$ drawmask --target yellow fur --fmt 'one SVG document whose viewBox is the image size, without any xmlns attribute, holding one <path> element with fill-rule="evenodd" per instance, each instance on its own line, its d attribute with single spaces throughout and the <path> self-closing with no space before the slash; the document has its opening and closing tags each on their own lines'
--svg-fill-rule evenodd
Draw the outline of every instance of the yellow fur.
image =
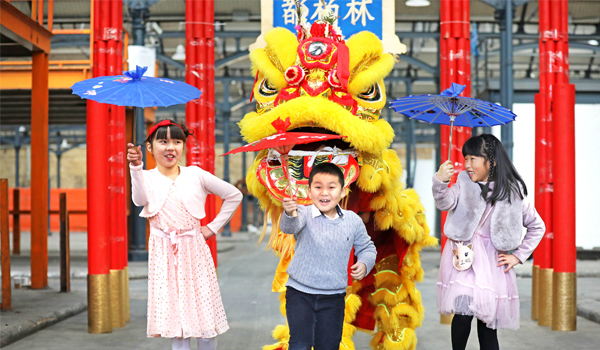
<svg viewBox="0 0 600 350">
<path fill-rule="evenodd" d="M 253 75 L 256 75 L 257 69 L 260 73 L 260 75 L 268 80 L 270 84 L 278 89 L 284 88 L 287 84 L 284 75 L 285 69 L 294 64 L 296 57 L 296 51 L 298 44 L 295 36 L 289 31 L 282 28 L 276 28 L 266 34 L 265 39 L 267 43 L 267 47 L 253 50 L 249 57 L 253 64 Z"/>
<path fill-rule="evenodd" d="M 382 83 L 381 74 L 385 72 L 386 76 L 393 68 L 395 63 L 394 58 L 389 54 L 384 54 L 380 56 L 379 60 L 370 66 L 369 69 L 357 74 L 348 85 L 348 92 L 354 95 L 358 95 L 368 89 L 372 85 L 378 82 Z M 380 87 L 384 90 L 384 88 L 381 83 Z"/>
<path fill-rule="evenodd" d="M 385 332 L 381 331 L 377 332 L 370 343 L 371 348 L 375 350 L 412 350 L 416 349 L 417 341 L 415 331 L 409 328 L 405 328 L 397 331 L 397 339 L 393 339 L 393 336 L 389 336 Z"/>
<path fill-rule="evenodd" d="M 247 114 L 239 124 L 242 134 L 247 142 L 252 142 L 274 134 L 276 130 L 270 124 L 278 118 L 285 119 L 290 116 L 291 124 L 288 130 L 304 126 L 311 125 L 323 127 L 345 137 L 346 141 L 359 151 L 369 153 L 380 153 L 391 144 L 394 135 L 393 128 L 384 120 L 380 119 L 372 123 L 368 123 L 351 114 L 341 106 L 329 100 L 322 98 L 314 98 L 307 96 L 303 96 L 291 100 L 266 113 L 259 115 L 254 112 Z M 326 120 L 316 117 L 327 114 Z"/>
</svg>

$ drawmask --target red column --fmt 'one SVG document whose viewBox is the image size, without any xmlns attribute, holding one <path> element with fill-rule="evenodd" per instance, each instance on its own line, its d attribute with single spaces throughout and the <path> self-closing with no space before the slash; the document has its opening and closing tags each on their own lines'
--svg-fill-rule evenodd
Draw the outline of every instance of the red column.
<svg viewBox="0 0 600 350">
<path fill-rule="evenodd" d="M 204 9 L 205 17 L 205 39 L 206 61 L 205 68 L 207 85 L 206 88 L 206 98 L 205 103 L 206 109 L 206 116 L 205 120 L 206 130 L 206 170 L 215 175 L 215 85 L 214 60 L 215 56 L 214 51 L 214 0 L 206 0 Z M 206 211 L 208 220 L 211 221 L 216 217 L 215 195 L 208 195 L 206 203 Z M 211 250 L 215 266 L 217 266 L 217 245 L 216 238 L 214 237 L 207 242 Z"/>
<path fill-rule="evenodd" d="M 538 294 L 533 296 L 533 305 L 537 305 L 538 311 L 538 324 L 542 326 L 550 326 L 552 322 L 552 236 L 553 229 L 552 220 L 552 126 L 551 103 L 551 87 L 554 80 L 553 72 L 554 50 L 550 28 L 550 6 L 548 0 L 538 0 L 539 14 L 540 78 L 540 93 L 538 99 L 539 103 L 536 107 L 536 162 L 541 168 L 536 170 L 536 208 L 546 225 L 546 234 L 538 246 L 534 254 L 534 265 L 538 265 L 537 280 L 531 281 Z M 538 155 L 541 159 L 537 159 Z"/>
<path fill-rule="evenodd" d="M 536 207 L 546 224 L 547 233 L 534 253 L 534 264 L 539 265 L 540 274 L 539 289 L 540 297 L 539 324 L 562 330 L 571 330 L 575 328 L 574 304 L 566 308 L 564 300 L 575 300 L 575 295 L 559 294 L 574 286 L 575 261 L 574 198 L 574 152 L 574 121 L 569 119 L 574 112 L 574 87 L 569 85 L 568 50 L 568 2 L 564 0 L 551 1 L 547 0 L 539 0 L 540 64 L 540 101 L 535 114 L 541 119 L 535 125 L 541 129 L 537 134 L 536 146 L 541 149 L 536 151 L 536 157 L 542 157 L 535 162 L 542 166 L 540 178 L 536 182 Z M 563 210 L 568 203 L 559 193 L 570 195 L 574 205 L 563 214 Z M 565 163 L 564 155 L 572 156 L 573 167 L 572 174 L 564 169 L 569 163 Z M 569 223 L 561 221 L 566 218 L 573 221 Z M 566 188 L 569 184 L 573 185 L 573 190 Z M 564 188 L 557 192 L 557 186 Z M 568 177 L 570 184 L 564 183 Z M 560 232 L 557 225 L 560 222 Z M 571 142 L 566 148 L 567 142 Z"/>
<path fill-rule="evenodd" d="M 440 0 L 440 87 L 442 91 L 450 87 L 453 82 L 467 86 L 461 96 L 470 97 L 471 90 L 470 39 L 470 5 L 468 0 Z M 450 126 L 441 126 L 441 162 L 447 161 L 448 147 L 451 147 L 451 158 L 456 171 L 455 176 L 451 179 L 450 186 L 456 182 L 458 173 L 464 169 L 464 158 L 462 154 L 462 146 L 471 134 L 471 129 L 462 127 L 454 127 L 452 145 L 449 144 Z M 441 237 L 441 245 L 443 250 L 447 240 L 443 229 L 448 212 L 441 212 L 441 219 L 442 228 Z M 440 323 L 449 324 L 452 319 L 441 315 Z"/>
<path fill-rule="evenodd" d="M 554 80 L 552 74 L 552 52 L 548 50 L 549 14 L 549 5 L 547 0 L 539 0 L 539 27 L 540 37 L 539 41 L 540 61 L 540 91 L 536 107 L 536 194 L 535 198 L 536 208 L 546 225 L 546 234 L 538 246 L 534 254 L 534 265 L 542 269 L 552 269 L 552 215 L 551 211 L 552 205 L 552 187 L 551 183 L 552 165 L 551 117 L 550 110 L 551 97 L 550 92 L 550 86 Z"/>
<path fill-rule="evenodd" d="M 124 186 L 124 173 L 119 165 L 119 156 L 125 148 L 121 125 L 119 121 L 120 107 L 88 101 L 87 138 L 88 256 L 88 331 L 92 333 L 101 333 L 110 332 L 114 326 L 124 326 L 123 309 L 123 242 L 124 234 L 122 225 L 125 214 L 125 208 L 121 203 Z M 93 39 L 94 57 L 93 76 L 117 75 L 121 73 L 121 61 L 122 3 L 115 1 L 105 1 L 93 0 Z"/>
<path fill-rule="evenodd" d="M 186 0 L 186 83 L 198 87 L 202 93 L 199 99 L 189 102 L 186 107 L 186 126 L 193 131 L 197 139 L 190 138 L 187 143 L 186 165 L 196 165 L 214 174 L 214 43 L 214 0 L 208 0 L 196 1 L 192 0 Z M 205 208 L 206 216 L 202 221 L 202 225 L 206 225 L 215 217 L 214 196 L 210 194 L 207 199 Z M 207 241 L 211 251 L 215 265 L 217 265 L 216 244 L 216 238 L 212 238 Z"/>
<path fill-rule="evenodd" d="M 122 219 L 126 214 L 122 207 L 122 194 L 124 190 L 124 173 L 121 159 L 126 148 L 123 131 L 124 125 L 120 126 L 120 111 L 123 107 L 109 105 L 109 163 L 110 169 L 109 173 L 110 191 L 109 201 L 110 215 L 110 267 L 111 289 L 111 314 L 113 327 L 125 327 L 124 282 L 124 261 L 123 257 L 124 241 L 124 234 L 122 224 Z M 102 6 L 109 19 L 109 26 L 101 29 L 103 33 L 103 40 L 107 42 L 107 75 L 122 75 L 122 66 L 119 60 L 122 43 L 122 1 L 105 1 Z"/>
<path fill-rule="evenodd" d="M 553 34 L 552 38 L 555 43 L 556 70 L 555 83 L 552 87 L 553 95 L 552 104 L 553 126 L 553 193 L 554 199 L 552 208 L 554 241 L 553 250 L 553 289 L 552 330 L 571 331 L 576 330 L 577 307 L 576 278 L 576 206 L 575 149 L 575 86 L 569 83 L 568 48 L 568 0 L 550 1 L 551 7 L 551 22 Z"/>
<path fill-rule="evenodd" d="M 185 62 L 186 66 L 186 83 L 194 86 L 198 86 L 197 80 L 199 74 L 197 70 L 197 56 L 195 48 L 197 44 L 195 36 L 197 24 L 196 21 L 196 10 L 195 1 L 190 0 L 186 0 L 186 9 L 185 13 L 186 19 L 186 58 Z M 197 108 L 198 100 L 194 100 L 186 103 L 186 126 L 193 132 L 196 137 L 197 119 Z M 186 162 L 187 165 L 199 165 L 199 148 L 195 138 L 190 138 L 187 143 Z"/>
<path fill-rule="evenodd" d="M 572 273 L 576 272 L 575 218 L 575 122 L 574 117 L 575 95 L 575 85 L 561 83 L 554 85 L 554 92 L 561 98 L 554 99 L 553 110 L 556 117 L 553 121 L 554 137 L 554 201 L 557 205 L 553 205 L 554 237 L 554 245 L 553 264 L 554 272 L 565 272 Z"/>
<path fill-rule="evenodd" d="M 467 86 L 461 96 L 470 97 L 471 90 L 470 35 L 470 5 L 468 0 L 440 0 L 440 28 L 441 32 L 440 41 L 440 87 L 442 91 L 450 87 L 453 82 Z M 451 155 L 456 172 L 450 183 L 453 184 L 456 180 L 458 173 L 464 169 L 464 158 L 462 154 L 462 145 L 471 135 L 470 128 L 454 127 L 452 145 L 448 145 L 450 133 L 450 126 L 441 126 L 441 160 L 445 163 L 449 146 L 452 150 Z M 442 211 L 442 250 L 445 245 L 447 239 L 443 232 L 443 228 L 447 213 Z"/>
</svg>

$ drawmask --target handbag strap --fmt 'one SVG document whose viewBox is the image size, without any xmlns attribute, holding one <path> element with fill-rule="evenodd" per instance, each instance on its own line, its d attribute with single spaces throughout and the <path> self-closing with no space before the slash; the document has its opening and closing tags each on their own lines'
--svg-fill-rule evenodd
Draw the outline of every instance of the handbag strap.
<svg viewBox="0 0 600 350">
<path fill-rule="evenodd" d="M 485 222 L 493 209 L 495 205 L 496 204 L 494 204 L 487 213 L 485 217 L 481 223 L 479 224 L 474 233 L 478 233 L 477 232 Z"/>
</svg>

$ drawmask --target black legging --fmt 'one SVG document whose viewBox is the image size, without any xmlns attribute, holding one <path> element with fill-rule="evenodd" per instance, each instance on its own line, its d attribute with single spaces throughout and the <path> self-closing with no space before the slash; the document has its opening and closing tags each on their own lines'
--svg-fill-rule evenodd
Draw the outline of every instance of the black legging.
<svg viewBox="0 0 600 350">
<path fill-rule="evenodd" d="M 471 325 L 473 316 L 461 315 L 454 315 L 451 327 L 452 350 L 464 350 L 466 347 L 467 341 L 469 337 L 471 329 Z M 497 331 L 486 326 L 482 321 L 478 319 L 477 324 L 478 337 L 481 350 L 499 350 L 499 345 L 497 337 Z"/>
</svg>

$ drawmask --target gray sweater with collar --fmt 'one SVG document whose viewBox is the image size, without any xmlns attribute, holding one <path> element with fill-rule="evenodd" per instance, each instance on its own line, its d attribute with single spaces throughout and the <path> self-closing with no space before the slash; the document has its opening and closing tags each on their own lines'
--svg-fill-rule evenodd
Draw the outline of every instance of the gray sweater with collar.
<svg viewBox="0 0 600 350">
<path fill-rule="evenodd" d="M 360 262 L 365 263 L 368 274 L 374 266 L 376 258 L 376 249 L 368 234 L 361 218 L 355 212 L 340 209 L 341 215 L 335 221 L 323 215 L 313 217 L 311 206 L 298 206 L 298 217 L 294 218 L 283 213 L 280 225 L 281 231 L 287 234 L 293 234 L 296 240 L 294 256 L 287 270 L 289 277 L 286 285 L 305 293 L 312 294 L 332 294 L 345 293 L 348 280 L 348 273 L 347 268 L 351 250 L 354 246 L 354 253 Z"/>
</svg>

